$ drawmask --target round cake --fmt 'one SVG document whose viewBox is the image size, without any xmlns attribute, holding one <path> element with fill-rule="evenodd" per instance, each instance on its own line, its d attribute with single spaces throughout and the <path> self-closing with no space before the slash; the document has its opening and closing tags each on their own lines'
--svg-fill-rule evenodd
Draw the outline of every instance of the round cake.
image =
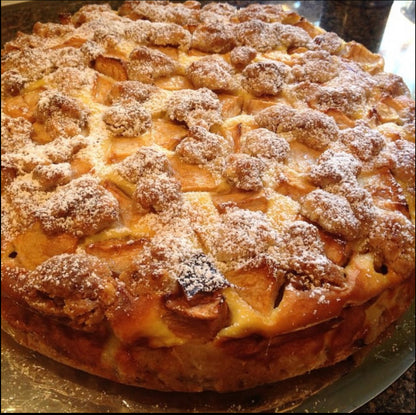
<svg viewBox="0 0 416 415">
<path fill-rule="evenodd" d="M 21 344 L 65 364 L 122 383 L 163 391 L 236 391 L 287 379 L 340 362 L 371 343 L 405 312 L 414 298 L 415 244 L 414 212 L 415 188 L 414 101 L 400 76 L 383 72 L 383 58 L 355 42 L 345 42 L 334 33 L 327 32 L 280 5 L 254 4 L 239 9 L 227 3 L 127 1 L 116 11 L 106 4 L 88 4 L 72 15 L 64 14 L 60 23 L 36 23 L 31 34 L 20 33 L 2 49 L 2 302 L 2 328 Z"/>
</svg>

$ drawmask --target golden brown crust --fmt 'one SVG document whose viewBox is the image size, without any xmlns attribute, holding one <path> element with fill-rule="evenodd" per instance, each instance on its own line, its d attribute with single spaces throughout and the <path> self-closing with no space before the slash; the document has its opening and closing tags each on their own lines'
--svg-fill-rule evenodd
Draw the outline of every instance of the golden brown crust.
<svg viewBox="0 0 416 415">
<path fill-rule="evenodd" d="M 2 326 L 23 344 L 64 363 L 116 381 L 161 390 L 192 391 L 234 391 L 293 377 L 343 360 L 365 344 L 369 344 L 405 311 L 414 296 L 414 102 L 400 77 L 382 72 L 382 59 L 355 42 L 346 43 L 279 6 L 253 4 L 241 9 L 221 3 L 126 1 L 117 12 L 107 5 L 86 5 L 61 24 L 37 23 L 32 32 L 4 45 L 2 69 Z"/>
<path fill-rule="evenodd" d="M 158 390 L 178 390 L 190 392 L 197 392 L 207 389 L 225 392 L 248 389 L 257 385 L 259 379 L 267 379 L 271 382 L 282 380 L 318 368 L 331 365 L 343 360 L 366 345 L 373 343 L 379 334 L 384 330 L 404 312 L 412 300 L 411 293 L 414 288 L 409 280 L 394 289 L 388 290 L 375 300 L 358 307 L 346 308 L 339 317 L 302 331 L 269 339 L 254 335 L 243 339 L 230 339 L 218 344 L 193 342 L 184 347 L 168 348 L 151 348 L 140 344 L 118 348 L 116 339 L 107 341 L 105 335 L 98 333 L 75 332 L 52 321 L 42 319 L 7 299 L 7 312 L 3 314 L 4 322 L 2 328 L 12 335 L 18 342 L 58 361 L 80 369 L 115 381 Z M 367 319 L 365 315 L 377 315 L 377 324 Z M 207 370 L 202 371 L 195 365 L 195 361 L 202 363 Z M 277 357 L 270 360 L 270 355 Z M 19 321 L 27 323 L 14 324 Z"/>
</svg>

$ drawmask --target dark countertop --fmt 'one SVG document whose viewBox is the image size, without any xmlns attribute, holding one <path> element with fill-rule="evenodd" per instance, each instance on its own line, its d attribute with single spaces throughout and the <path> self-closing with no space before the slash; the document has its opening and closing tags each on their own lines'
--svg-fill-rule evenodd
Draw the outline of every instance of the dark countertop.
<svg viewBox="0 0 416 415">
<path fill-rule="evenodd" d="M 315 24 L 319 24 L 327 30 L 335 31 L 342 37 L 347 38 L 351 35 L 354 40 L 360 41 L 375 52 L 379 52 L 384 56 L 386 63 L 386 71 L 396 73 L 403 77 L 412 92 L 413 96 L 415 92 L 415 60 L 414 1 L 399 1 L 368 1 L 364 2 L 358 1 L 353 2 L 349 1 L 288 1 L 275 3 L 285 3 Z M 413 364 L 401 377 L 383 392 L 366 404 L 355 411 L 361 413 L 415 413 L 415 365 Z M 13 37 L 17 29 L 22 29 L 22 25 L 26 24 L 23 30 L 30 30 L 32 23 L 28 24 L 27 19 L 35 21 L 45 17 L 45 9 L 38 4 L 42 3 L 61 7 L 66 2 L 38 2 L 36 9 L 20 14 L 20 20 L 2 12 L 2 44 Z M 353 27 L 344 27 L 340 22 L 347 22 L 353 20 Z M 365 3 L 364 8 L 356 9 L 357 3 Z M 379 4 L 370 11 L 368 6 L 374 3 Z M 72 3 L 86 3 L 77 1 Z M 247 2 L 236 2 L 242 4 Z"/>
<path fill-rule="evenodd" d="M 405 372 L 401 377 L 382 393 L 365 405 L 353 412 L 360 413 L 415 413 L 415 364 L 413 364 L 410 369 Z"/>
</svg>

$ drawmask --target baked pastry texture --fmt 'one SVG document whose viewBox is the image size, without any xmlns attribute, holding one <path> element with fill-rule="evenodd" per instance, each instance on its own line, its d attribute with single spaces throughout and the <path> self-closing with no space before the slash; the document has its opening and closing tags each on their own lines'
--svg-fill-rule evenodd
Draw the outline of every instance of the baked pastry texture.
<svg viewBox="0 0 416 415">
<path fill-rule="evenodd" d="M 20 343 L 68 365 L 120 382 L 153 389 L 176 391 L 236 391 L 293 377 L 341 361 L 374 340 L 407 309 L 414 296 L 414 197 L 415 187 L 414 102 L 401 77 L 383 72 L 383 58 L 355 42 L 347 43 L 279 5 L 252 4 L 240 9 L 225 3 L 126 1 L 117 11 L 104 4 L 86 5 L 73 15 L 63 15 L 61 23 L 36 23 L 31 34 L 20 34 L 2 49 L 2 327 Z"/>
</svg>

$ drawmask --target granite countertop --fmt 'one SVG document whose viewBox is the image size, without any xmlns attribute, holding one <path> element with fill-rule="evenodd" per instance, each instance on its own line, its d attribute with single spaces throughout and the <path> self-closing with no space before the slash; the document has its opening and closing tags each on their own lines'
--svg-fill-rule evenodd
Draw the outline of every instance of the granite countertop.
<svg viewBox="0 0 416 415">
<path fill-rule="evenodd" d="M 386 63 L 385 70 L 402 76 L 414 96 L 415 92 L 415 29 L 414 25 L 415 17 L 414 1 L 357 1 L 296 1 L 276 2 L 286 4 L 315 24 L 320 25 L 327 30 L 334 31 L 347 40 L 355 40 L 365 44 L 370 50 L 383 54 Z M 415 363 L 402 376 L 383 392 L 366 404 L 355 411 L 361 413 L 415 413 Z M 62 2 L 44 2 L 37 2 L 37 7 L 20 14 L 18 19 L 14 16 L 2 12 L 2 43 L 13 38 L 17 30 L 29 31 L 34 21 L 45 19 L 45 4 L 49 7 L 62 7 Z M 75 10 L 84 1 L 75 1 Z M 18 2 L 2 1 L 2 5 Z M 109 3 L 121 3 L 114 1 L 109 1 Z M 250 3 L 242 1 L 237 3 Z"/>
<path fill-rule="evenodd" d="M 415 413 L 415 364 L 413 364 L 410 369 L 405 372 L 401 377 L 382 393 L 363 406 L 353 412 L 360 413 Z"/>
</svg>

